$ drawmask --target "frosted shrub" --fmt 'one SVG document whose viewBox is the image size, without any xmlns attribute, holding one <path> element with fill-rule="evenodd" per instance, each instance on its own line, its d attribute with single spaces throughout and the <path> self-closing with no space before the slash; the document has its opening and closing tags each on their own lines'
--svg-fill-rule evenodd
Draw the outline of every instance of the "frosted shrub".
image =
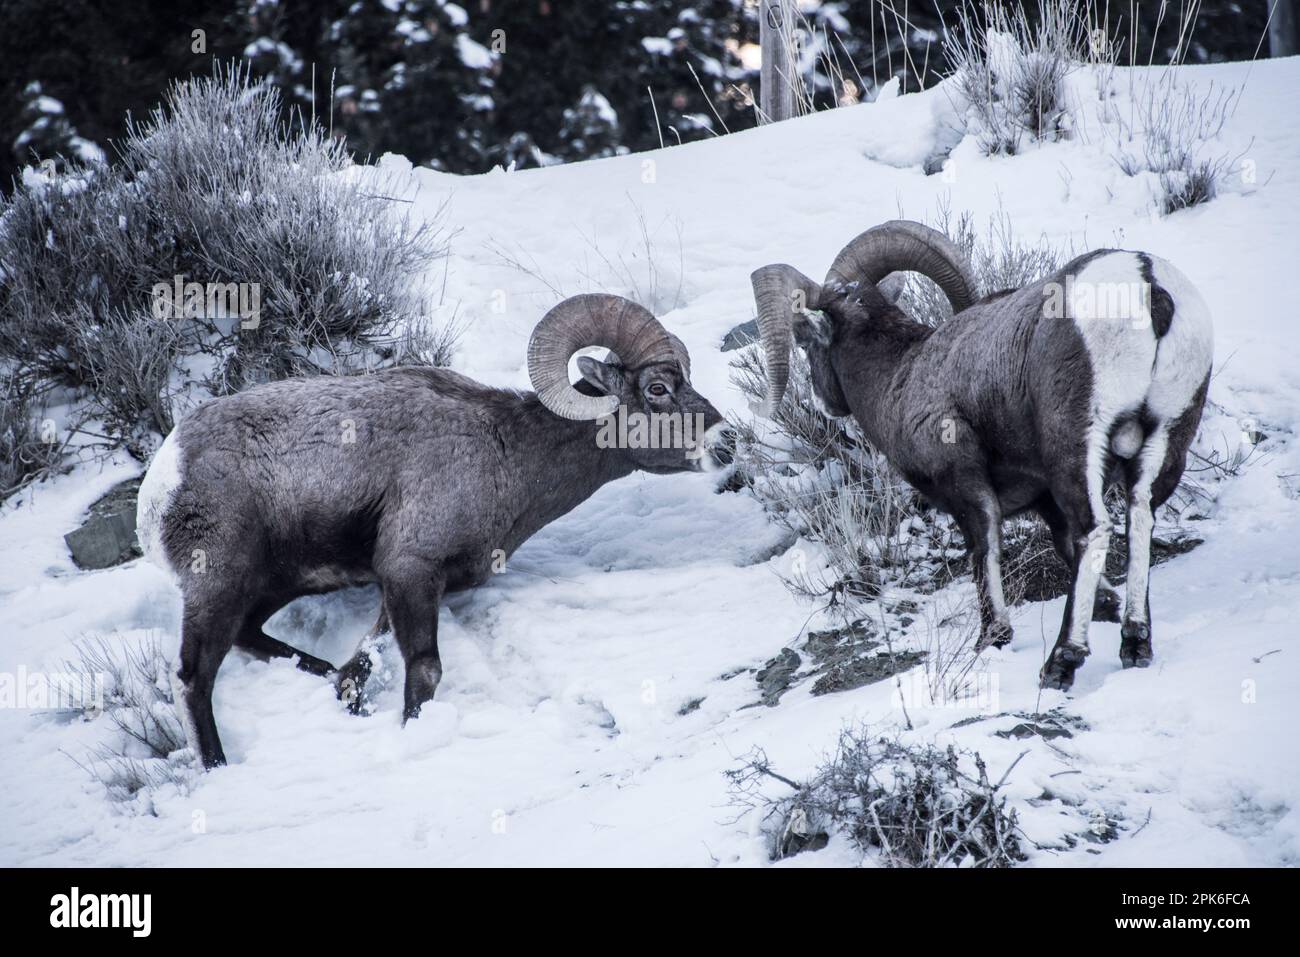
<svg viewBox="0 0 1300 957">
<path fill-rule="evenodd" d="M 967 111 L 967 120 L 986 154 L 1018 154 L 1024 139 L 1052 141 L 1069 132 L 1064 80 L 1088 55 L 1087 5 L 1075 0 L 1038 0 L 1036 16 L 1031 18 L 1022 3 L 1012 7 L 998 5 L 963 3 L 957 14 L 956 32 L 950 33 L 946 45 L 947 58 L 954 68 L 958 89 Z"/>
<path fill-rule="evenodd" d="M 947 205 L 940 205 L 934 226 L 948 236 L 965 255 L 976 284 L 976 295 L 983 296 L 1005 290 L 1016 289 L 1049 275 L 1065 264 L 1074 254 L 1071 250 L 1057 246 L 1043 237 L 1027 242 L 1017 237 L 1010 219 L 1003 211 L 991 217 L 981 233 L 969 211 L 955 216 Z M 897 302 L 911 318 L 933 326 L 951 317 L 951 305 L 936 284 L 916 274 L 905 274 Z"/>
<path fill-rule="evenodd" d="M 276 91 L 255 85 L 240 69 L 178 84 L 145 123 L 132 123 L 114 166 L 94 165 L 58 177 L 28 169 L 12 196 L 0 202 L 0 363 L 33 393 L 64 386 L 82 392 L 115 436 L 133 446 L 138 431 L 168 431 L 177 394 L 198 387 L 194 400 L 239 390 L 250 383 L 299 374 L 351 372 L 409 360 L 446 364 L 452 336 L 431 327 L 428 307 L 413 283 L 430 262 L 446 252 L 439 228 L 409 221 L 394 200 L 361 184 L 341 143 L 300 119 L 286 124 Z M 256 322 L 241 322 L 209 298 L 194 309 L 158 312 L 154 286 L 176 280 L 204 284 L 236 284 L 259 291 Z"/>
<path fill-rule="evenodd" d="M 774 772 L 761 750 L 754 753 L 738 768 L 730 771 L 733 803 L 760 814 L 774 860 L 826 845 L 831 830 L 845 835 L 861 852 L 886 867 L 1010 867 L 1025 859 L 1015 812 L 998 792 L 1015 767 L 1014 761 L 996 784 L 991 782 L 984 762 L 977 752 L 908 743 L 860 728 L 843 730 L 835 751 L 806 783 L 794 782 Z M 759 786 L 771 778 L 792 789 L 792 794 L 774 799 L 765 795 Z"/>
<path fill-rule="evenodd" d="M 105 688 L 102 720 L 107 720 L 111 729 L 109 740 L 93 749 L 81 766 L 104 787 L 110 801 L 128 811 L 151 810 L 152 793 L 168 785 L 185 793 L 197 771 L 173 702 L 169 676 L 170 666 L 156 637 L 133 643 L 116 636 L 83 639 L 75 645 L 75 659 L 64 664 L 65 672 L 101 677 Z"/>
<path fill-rule="evenodd" d="M 58 464 L 62 450 L 62 444 L 55 436 L 46 434 L 39 410 L 33 405 L 28 389 L 15 377 L 0 370 L 0 500 L 44 476 Z"/>
<path fill-rule="evenodd" d="M 1129 120 L 1119 117 L 1115 159 L 1126 174 L 1154 173 L 1158 177 L 1160 210 L 1167 214 L 1212 200 L 1217 194 L 1220 182 L 1234 164 L 1231 156 L 1216 144 L 1239 99 L 1240 90 L 1219 88 L 1212 83 L 1200 88 L 1183 85 L 1177 69 L 1172 67 L 1147 82 L 1144 90 L 1133 95 L 1134 107 Z"/>
</svg>

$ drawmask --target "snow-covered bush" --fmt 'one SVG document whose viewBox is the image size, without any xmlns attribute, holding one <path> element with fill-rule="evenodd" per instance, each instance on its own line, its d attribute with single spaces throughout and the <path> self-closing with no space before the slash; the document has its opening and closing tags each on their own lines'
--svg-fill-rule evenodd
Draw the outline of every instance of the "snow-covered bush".
<svg viewBox="0 0 1300 957">
<path fill-rule="evenodd" d="M 185 792 L 197 772 L 174 706 L 169 676 L 170 666 L 155 636 L 134 643 L 115 636 L 113 640 L 103 637 L 84 638 L 75 645 L 75 659 L 64 664 L 64 672 L 101 678 L 105 700 L 93 704 L 102 706 L 102 719 L 107 719 L 112 729 L 110 739 L 93 749 L 81 766 L 104 787 L 111 802 L 130 810 L 149 809 L 153 791 L 169 785 Z"/>
<path fill-rule="evenodd" d="M 139 432 L 168 430 L 174 402 L 198 383 L 188 402 L 237 390 L 251 383 L 309 372 L 338 373 L 403 361 L 413 328 L 423 330 L 423 361 L 446 363 L 451 334 L 430 338 L 429 310 L 413 281 L 446 247 L 437 225 L 411 223 L 390 198 L 359 181 L 341 144 L 301 120 L 285 124 L 275 90 L 254 85 L 246 73 L 234 68 L 177 85 L 147 123 L 132 125 L 116 163 L 52 177 L 29 169 L 11 198 L 0 202 L 0 362 L 35 392 L 60 386 L 83 391 L 116 436 L 133 446 Z M 155 290 L 179 283 L 200 283 L 210 295 L 160 310 Z M 236 315 L 224 295 L 214 300 L 210 290 L 237 287 L 256 308 Z"/>
<path fill-rule="evenodd" d="M 740 767 L 728 772 L 734 804 L 758 812 L 771 842 L 771 856 L 774 860 L 826 845 L 831 830 L 842 834 L 877 864 L 889 867 L 1010 867 L 1025 859 L 1015 812 L 998 793 L 1015 766 L 1014 762 L 997 783 L 991 782 L 984 761 L 978 753 L 930 744 L 911 744 L 861 728 L 842 731 L 834 754 L 802 785 L 774 772 L 761 750 L 752 754 Z M 766 796 L 760 787 L 771 778 L 791 788 L 795 793 L 776 799 Z"/>
<path fill-rule="evenodd" d="M 1114 139 L 1112 154 L 1127 175 L 1154 174 L 1156 201 L 1165 214 L 1213 199 L 1233 160 L 1217 141 L 1241 91 L 1183 83 L 1181 65 L 1189 56 L 1198 8 L 1181 9 L 1176 16 L 1177 42 L 1168 52 L 1167 67 L 1129 75 L 1126 109 L 1117 97 L 1115 68 L 1122 51 L 1134 62 L 1137 48 L 1121 49 L 1104 7 L 1084 0 L 1037 0 L 1036 11 L 1028 10 L 1023 2 L 1007 6 L 963 0 L 945 47 L 968 132 L 976 136 L 985 154 L 1016 154 L 1025 141 L 1051 141 L 1069 136 L 1073 128 L 1089 125 L 1091 119 L 1074 115 L 1084 104 L 1067 100 L 1067 77 L 1084 67 L 1093 69 L 1097 102 L 1096 119 L 1101 135 Z"/>
<path fill-rule="evenodd" d="M 816 401 L 806 359 L 795 350 L 786 397 L 769 422 L 739 424 L 738 470 L 777 522 L 824 548 L 826 565 L 798 563 L 784 581 L 795 594 L 811 599 L 828 599 L 849 617 L 865 601 L 878 597 L 886 584 L 928 587 L 936 578 L 949 577 L 943 556 L 951 532 L 950 523 L 933 512 L 923 511 L 920 500 L 880 455 L 868 446 L 852 418 L 834 419 L 825 415 Z M 732 380 L 753 402 L 761 401 L 767 390 L 761 353 L 749 347 L 732 362 Z"/>
<path fill-rule="evenodd" d="M 39 409 L 34 406 L 29 389 L 14 376 L 0 370 L 0 501 L 29 483 L 43 477 L 59 463 L 63 444 L 45 428 Z"/>
<path fill-rule="evenodd" d="M 1067 75 L 1107 45 L 1088 45 L 1090 5 L 1082 0 L 1037 0 L 1036 16 L 1031 16 L 1022 3 L 1013 7 L 983 3 L 964 3 L 957 13 L 957 30 L 950 31 L 945 54 L 954 68 L 958 90 L 966 108 L 967 119 L 985 154 L 1017 154 L 1026 135 L 1032 140 L 1056 140 L 1068 134 L 1069 124 L 1064 85 Z"/>
<path fill-rule="evenodd" d="M 1240 89 L 1216 87 L 1213 83 L 1192 87 L 1181 82 L 1179 69 L 1174 66 L 1145 82 L 1144 88 L 1132 96 L 1133 108 L 1130 117 L 1117 116 L 1115 158 L 1121 169 L 1130 176 L 1153 172 L 1158 178 L 1160 208 L 1166 214 L 1213 200 L 1226 173 L 1235 164 L 1218 139 L 1240 96 Z"/>
</svg>

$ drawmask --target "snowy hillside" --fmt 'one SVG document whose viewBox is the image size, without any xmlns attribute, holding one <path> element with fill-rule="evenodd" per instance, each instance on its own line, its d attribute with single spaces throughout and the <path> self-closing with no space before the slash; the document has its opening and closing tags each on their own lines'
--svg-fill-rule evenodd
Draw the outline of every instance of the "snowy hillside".
<svg viewBox="0 0 1300 957">
<path fill-rule="evenodd" d="M 675 148 L 542 170 L 459 177 L 418 170 L 391 156 L 365 175 L 413 200 L 413 216 L 432 217 L 443 203 L 454 234 L 450 261 L 424 277 L 427 290 L 464 324 L 454 367 L 492 385 L 528 387 L 523 350 L 533 324 L 560 296 L 598 289 L 656 300 L 659 316 L 691 349 L 694 385 L 728 416 L 749 415 L 719 345 L 726 331 L 754 316 L 749 271 L 783 260 L 815 276 L 859 230 L 897 216 L 931 220 L 942 205 L 986 219 L 1003 211 L 1019 234 L 1085 249 L 1113 245 L 1165 256 L 1195 281 L 1216 317 L 1216 371 L 1204 427 L 1220 449 L 1237 449 L 1245 421 L 1268 438 L 1194 529 L 1205 544 L 1152 572 L 1155 663 L 1149 670 L 1120 670 L 1118 625 L 1093 624 L 1091 656 L 1070 693 L 1038 691 L 1037 671 L 1056 632 L 1065 599 L 1015 609 L 1016 641 L 981 664 L 997 692 L 988 709 L 900 707 L 891 682 L 815 697 L 805 682 L 764 708 L 753 672 L 822 621 L 778 579 L 802 551 L 748 493 L 718 494 L 707 476 L 634 476 L 612 484 L 531 540 L 488 585 L 448 601 L 439 638 L 446 677 L 419 720 L 400 728 L 400 682 L 389 681 L 369 718 L 348 716 L 327 684 L 282 661 L 265 664 L 230 654 L 216 686 L 216 713 L 230 764 L 182 789 L 165 785 L 124 809 L 79 764 L 109 731 L 105 723 L 0 707 L 0 864 L 79 865 L 374 864 L 759 865 L 769 858 L 756 818 L 730 807 L 725 772 L 759 746 L 783 774 L 798 779 L 815 769 L 844 725 L 862 722 L 980 751 L 995 779 L 1025 750 L 1006 785 L 1037 866 L 1300 865 L 1300 771 L 1292 729 L 1300 713 L 1300 370 L 1294 284 L 1300 240 L 1300 59 L 1185 68 L 1191 83 L 1244 88 L 1220 148 L 1235 159 L 1217 199 L 1165 217 L 1155 209 L 1153 174 L 1126 176 L 1080 75 L 1071 81 L 1081 117 L 1069 140 L 989 159 L 969 135 L 954 147 L 947 173 L 925 176 L 921 164 L 957 139 L 946 87 Z M 85 634 L 131 643 L 155 634 L 170 651 L 178 640 L 179 599 L 164 573 L 140 560 L 102 572 L 77 572 L 62 541 L 89 504 L 140 466 L 124 456 L 30 488 L 0 508 L 0 674 L 57 670 Z M 302 650 L 342 662 L 374 619 L 376 595 L 365 590 L 298 603 L 268 627 Z M 1071 737 L 999 737 L 1033 713 L 1068 714 Z M 861 859 L 844 838 L 779 866 L 846 865 Z M 1131 78 L 1117 70 L 1120 111 Z M 647 272 L 645 234 L 656 266 Z"/>
</svg>

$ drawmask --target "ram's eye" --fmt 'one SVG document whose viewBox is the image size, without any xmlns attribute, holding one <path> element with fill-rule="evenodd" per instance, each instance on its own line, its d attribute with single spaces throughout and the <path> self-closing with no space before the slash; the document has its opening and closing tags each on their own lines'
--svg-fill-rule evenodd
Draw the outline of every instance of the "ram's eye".
<svg viewBox="0 0 1300 957">
<path fill-rule="evenodd" d="M 669 395 L 669 390 L 663 383 L 652 383 L 647 390 L 648 394 L 654 397 L 663 397 Z"/>
</svg>

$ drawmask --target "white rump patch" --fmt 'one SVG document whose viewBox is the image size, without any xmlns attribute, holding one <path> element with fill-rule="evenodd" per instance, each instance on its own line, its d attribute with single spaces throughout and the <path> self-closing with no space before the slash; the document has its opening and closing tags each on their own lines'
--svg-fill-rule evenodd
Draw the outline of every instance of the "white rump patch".
<svg viewBox="0 0 1300 957">
<path fill-rule="evenodd" d="M 178 437 L 179 426 L 169 434 L 152 459 L 139 491 L 137 507 L 137 535 L 145 557 L 162 569 L 174 575 L 175 571 L 168 561 L 162 541 L 162 520 L 170 505 L 175 492 L 182 482 L 182 451 Z"/>
<path fill-rule="evenodd" d="M 1091 360 L 1094 379 L 1088 443 L 1090 492 L 1096 515 L 1105 515 L 1099 482 L 1108 433 L 1118 418 L 1144 407 L 1158 422 L 1175 418 L 1189 407 L 1212 363 L 1213 331 L 1208 309 L 1190 281 L 1167 261 L 1150 257 L 1152 278 L 1172 299 L 1175 311 L 1165 336 L 1158 338 L 1152 325 L 1150 311 L 1151 298 L 1138 253 L 1118 252 L 1098 256 L 1072 278 L 1068 298 L 1071 317 L 1082 336 Z M 1116 454 L 1129 458 L 1139 453 L 1143 444 L 1140 431 L 1126 426 L 1115 435 L 1111 447 Z"/>
<path fill-rule="evenodd" d="M 1190 405 L 1197 390 L 1212 367 L 1213 357 L 1213 325 L 1209 308 L 1189 279 L 1169 262 L 1151 256 L 1153 278 L 1172 298 L 1175 308 L 1174 318 L 1167 333 L 1160 341 L 1153 381 L 1147 397 L 1148 408 L 1159 417 L 1167 419 L 1176 418 Z"/>
<path fill-rule="evenodd" d="M 1151 381 L 1157 348 L 1157 340 L 1152 329 L 1147 297 L 1134 291 L 1146 288 L 1138 255 L 1127 252 L 1117 252 L 1096 257 L 1074 276 L 1069 288 L 1068 302 L 1069 314 L 1083 337 L 1091 362 L 1094 377 L 1091 418 L 1096 425 L 1106 430 L 1121 413 L 1135 410 L 1143 404 Z"/>
</svg>

